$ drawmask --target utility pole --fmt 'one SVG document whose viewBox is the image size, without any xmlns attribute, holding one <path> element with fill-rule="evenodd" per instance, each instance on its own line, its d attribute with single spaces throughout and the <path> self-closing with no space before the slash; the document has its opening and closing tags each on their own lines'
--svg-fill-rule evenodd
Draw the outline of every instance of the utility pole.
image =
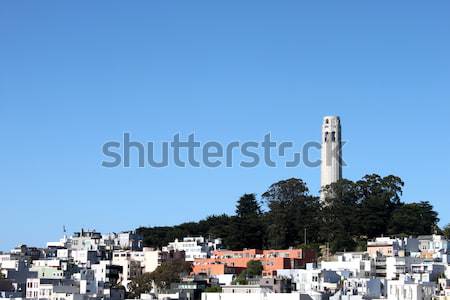
<svg viewBox="0 0 450 300">
<path fill-rule="evenodd" d="M 326 245 L 326 261 L 329 261 L 329 242 L 327 242 Z"/>
</svg>

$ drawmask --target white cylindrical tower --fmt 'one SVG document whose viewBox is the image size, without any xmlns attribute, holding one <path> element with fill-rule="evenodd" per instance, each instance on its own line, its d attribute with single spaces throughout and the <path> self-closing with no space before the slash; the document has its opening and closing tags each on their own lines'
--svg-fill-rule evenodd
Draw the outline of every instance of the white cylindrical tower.
<svg viewBox="0 0 450 300">
<path fill-rule="evenodd" d="M 336 182 L 342 178 L 342 165 L 341 130 L 340 118 L 337 116 L 326 116 L 323 120 L 322 131 L 321 164 L 321 188 Z M 326 196 L 324 192 L 321 192 L 321 200 L 324 200 Z"/>
</svg>

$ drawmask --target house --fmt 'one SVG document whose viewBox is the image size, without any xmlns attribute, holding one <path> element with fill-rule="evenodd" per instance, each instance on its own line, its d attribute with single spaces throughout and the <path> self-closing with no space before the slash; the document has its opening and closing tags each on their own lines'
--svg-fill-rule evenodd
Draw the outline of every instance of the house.
<svg viewBox="0 0 450 300">
<path fill-rule="evenodd" d="M 437 288 L 436 284 L 430 282 L 420 283 L 416 282 L 407 276 L 403 276 L 397 280 L 387 280 L 387 298 L 394 300 L 408 300 L 412 299 L 431 300 Z"/>
<path fill-rule="evenodd" d="M 172 261 L 177 260 L 185 260 L 185 252 L 176 250 L 159 250 L 145 247 L 141 253 L 143 254 L 143 258 L 142 262 L 143 272 L 147 273 L 148 272 L 152 272 L 159 266 L 164 262 Z"/>
<path fill-rule="evenodd" d="M 341 277 L 336 271 L 319 269 L 315 268 L 309 268 L 305 269 L 290 269 L 278 270 L 277 273 L 278 276 L 284 278 L 289 278 L 295 286 L 295 290 L 299 292 L 312 292 L 310 291 L 319 292 L 330 292 L 334 293 L 339 287 Z"/>
<path fill-rule="evenodd" d="M 376 265 L 374 260 L 365 252 L 346 252 L 344 253 L 336 253 L 332 259 L 325 260 L 320 262 L 319 268 L 326 270 L 333 270 L 346 277 L 350 276 L 361 277 L 370 277 L 375 275 L 376 271 Z"/>
<path fill-rule="evenodd" d="M 173 251 L 185 251 L 185 261 L 193 261 L 196 259 L 200 259 L 207 258 L 211 256 L 212 251 L 220 249 L 222 243 L 221 239 L 210 240 L 200 236 L 198 237 L 184 237 L 182 241 L 175 239 L 175 241 L 170 243 L 165 247 L 161 250 L 168 252 Z"/>
<path fill-rule="evenodd" d="M 122 267 L 122 272 L 119 281 L 128 291 L 128 285 L 132 279 L 142 274 L 142 264 L 143 258 L 142 252 L 135 253 L 134 251 L 126 250 L 117 250 L 113 252 L 112 260 L 112 264 L 118 266 Z"/>
</svg>

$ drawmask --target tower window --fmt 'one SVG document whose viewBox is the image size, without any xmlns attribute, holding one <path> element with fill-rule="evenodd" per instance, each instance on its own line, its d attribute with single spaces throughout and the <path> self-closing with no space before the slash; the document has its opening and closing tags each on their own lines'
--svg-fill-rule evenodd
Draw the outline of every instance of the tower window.
<svg viewBox="0 0 450 300">
<path fill-rule="evenodd" d="M 335 142 L 336 140 L 336 134 L 333 130 L 332 135 L 332 142 Z"/>
<path fill-rule="evenodd" d="M 326 119 L 325 123 L 328 124 L 329 124 L 329 119 Z"/>
<path fill-rule="evenodd" d="M 328 140 L 328 138 L 329 132 L 325 132 L 325 135 L 324 142 L 327 142 Z"/>
</svg>

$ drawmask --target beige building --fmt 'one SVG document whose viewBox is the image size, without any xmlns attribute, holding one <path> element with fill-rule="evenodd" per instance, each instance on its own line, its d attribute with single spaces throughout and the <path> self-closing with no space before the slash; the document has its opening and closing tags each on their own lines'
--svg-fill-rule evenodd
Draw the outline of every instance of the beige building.
<svg viewBox="0 0 450 300">
<path fill-rule="evenodd" d="M 399 254 L 399 250 L 401 249 L 401 245 L 400 245 L 398 240 L 396 239 L 392 239 L 388 237 L 379 237 L 372 241 L 368 241 L 367 246 L 367 251 L 371 257 L 377 257 L 377 254 L 382 255 L 387 257 L 394 256 L 398 256 Z"/>
</svg>

